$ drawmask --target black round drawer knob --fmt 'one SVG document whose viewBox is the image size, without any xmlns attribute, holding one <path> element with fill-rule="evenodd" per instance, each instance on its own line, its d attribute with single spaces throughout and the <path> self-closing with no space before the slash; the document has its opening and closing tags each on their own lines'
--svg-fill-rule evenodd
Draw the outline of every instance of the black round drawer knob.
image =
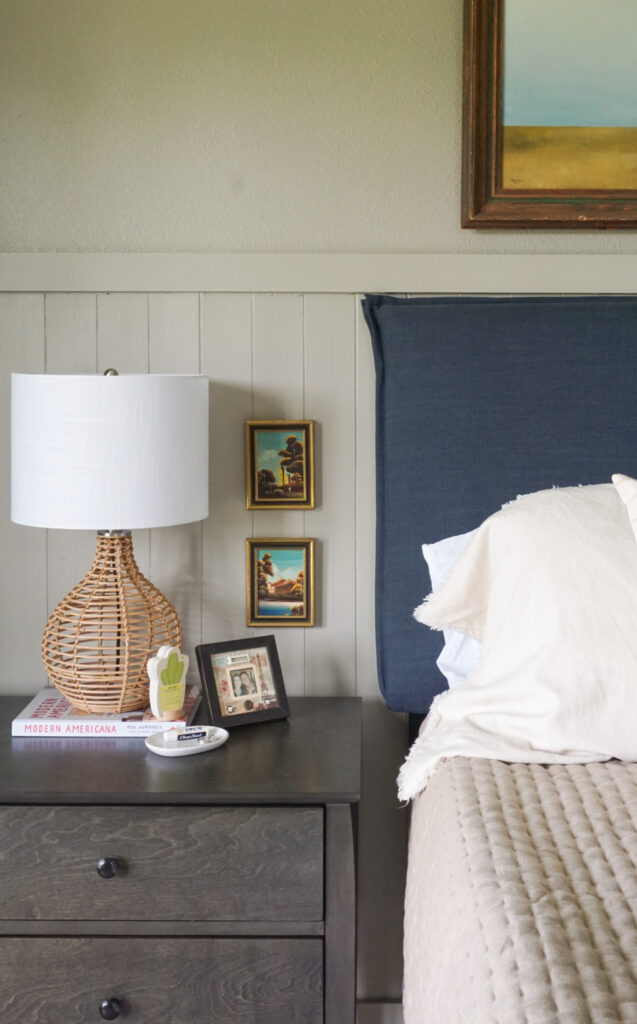
<svg viewBox="0 0 637 1024">
<path fill-rule="evenodd" d="M 99 859 L 97 866 L 97 872 L 101 877 L 106 879 L 113 878 L 119 871 L 119 862 L 114 858 L 107 857 Z M 114 1018 L 106 1018 L 110 1020 Z"/>
<path fill-rule="evenodd" d="M 121 1007 L 119 1001 L 115 998 L 109 998 L 102 1001 L 100 1005 L 100 1014 L 103 1019 L 110 1021 L 117 1019 L 120 1015 L 121 1011 Z"/>
</svg>

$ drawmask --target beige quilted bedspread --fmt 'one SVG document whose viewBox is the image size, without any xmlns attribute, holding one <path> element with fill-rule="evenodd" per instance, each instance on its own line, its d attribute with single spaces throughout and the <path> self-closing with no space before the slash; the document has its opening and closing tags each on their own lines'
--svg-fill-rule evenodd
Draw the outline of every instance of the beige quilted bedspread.
<svg viewBox="0 0 637 1024">
<path fill-rule="evenodd" d="M 452 758 L 438 769 L 424 793 L 415 799 L 412 812 L 405 923 L 405 1024 L 637 1024 L 637 765 L 611 762 L 582 765 L 508 765 L 491 760 Z"/>
</svg>

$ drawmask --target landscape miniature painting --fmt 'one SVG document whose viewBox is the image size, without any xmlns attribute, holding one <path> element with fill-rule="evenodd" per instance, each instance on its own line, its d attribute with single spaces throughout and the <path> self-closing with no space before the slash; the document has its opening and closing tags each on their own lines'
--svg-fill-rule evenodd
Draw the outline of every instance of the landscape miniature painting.
<svg viewBox="0 0 637 1024">
<path fill-rule="evenodd" d="M 296 540 L 276 539 L 251 539 L 247 541 L 247 624 L 251 626 L 313 626 L 315 621 L 314 604 L 314 539 L 305 538 Z"/>
<path fill-rule="evenodd" d="M 465 0 L 465 28 L 463 100 L 462 224 L 466 228 L 637 228 L 637 62 L 634 49 L 637 36 L 637 3 L 626 0 L 581 0 L 576 5 L 570 0 Z"/>
<path fill-rule="evenodd" d="M 312 420 L 296 421 L 275 420 L 271 421 L 247 421 L 246 426 L 246 461 L 247 505 L 249 509 L 263 509 L 286 508 L 309 509 L 314 508 L 314 425 Z"/>
<path fill-rule="evenodd" d="M 588 0 L 574 6 L 571 0 L 505 0 L 504 21 L 502 187 L 513 189 L 637 189 L 637 4 L 621 0 L 607 0 L 602 4 Z"/>
</svg>

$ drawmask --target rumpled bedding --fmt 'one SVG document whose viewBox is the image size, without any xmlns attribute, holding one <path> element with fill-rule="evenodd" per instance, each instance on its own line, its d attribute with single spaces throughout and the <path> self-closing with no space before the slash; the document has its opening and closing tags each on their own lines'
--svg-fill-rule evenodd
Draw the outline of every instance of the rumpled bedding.
<svg viewBox="0 0 637 1024">
<path fill-rule="evenodd" d="M 637 545 L 625 502 L 612 484 L 550 489 L 521 497 L 490 517 L 480 526 L 441 587 L 415 612 L 418 620 L 434 629 L 454 629 L 481 641 L 481 654 L 475 670 L 454 689 L 438 695 L 400 773 L 399 796 L 406 801 L 423 789 L 441 759 L 454 756 L 493 758 L 507 762 L 550 763 L 581 763 L 610 760 L 637 761 L 637 730 L 634 723 L 637 700 Z"/>
<path fill-rule="evenodd" d="M 454 757 L 438 767 L 427 787 L 413 802 L 406 898 L 404 1024 L 635 1024 L 637 1019 L 637 765 L 612 762 L 575 765 L 506 764 L 496 760 Z"/>
</svg>

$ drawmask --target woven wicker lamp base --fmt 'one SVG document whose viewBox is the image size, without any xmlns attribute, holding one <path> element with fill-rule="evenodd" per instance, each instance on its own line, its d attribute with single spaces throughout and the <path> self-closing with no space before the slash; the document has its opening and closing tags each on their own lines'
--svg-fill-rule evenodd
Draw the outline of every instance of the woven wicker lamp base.
<svg viewBox="0 0 637 1024">
<path fill-rule="evenodd" d="M 98 533 L 96 556 L 87 574 L 59 604 L 47 622 L 42 641 L 42 654 L 45 667 L 52 683 L 74 707 L 87 712 L 125 712 L 145 707 L 149 703 L 147 661 L 163 645 L 182 646 L 182 631 L 180 621 L 173 606 L 141 573 L 135 561 L 130 532 Z"/>
</svg>

